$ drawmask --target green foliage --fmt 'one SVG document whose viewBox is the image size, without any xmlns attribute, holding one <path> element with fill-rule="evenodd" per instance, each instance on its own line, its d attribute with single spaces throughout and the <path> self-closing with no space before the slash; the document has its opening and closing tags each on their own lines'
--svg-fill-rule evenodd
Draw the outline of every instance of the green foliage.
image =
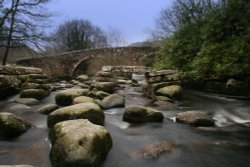
<svg viewBox="0 0 250 167">
<path fill-rule="evenodd" d="M 154 66 L 162 69 L 169 68 L 178 69 L 180 74 L 181 74 L 185 77 L 195 79 L 208 79 L 215 78 L 224 79 L 232 77 L 246 79 L 246 76 L 250 77 L 250 7 L 250 2 L 243 0 L 219 0 L 216 4 L 212 5 L 209 11 L 187 23 L 179 25 L 178 29 L 169 37 L 165 41 L 164 50 L 163 48 L 162 52 Z M 179 16 L 179 13 L 174 13 L 181 18 L 191 14 L 191 10 L 190 13 L 185 13 Z"/>
</svg>

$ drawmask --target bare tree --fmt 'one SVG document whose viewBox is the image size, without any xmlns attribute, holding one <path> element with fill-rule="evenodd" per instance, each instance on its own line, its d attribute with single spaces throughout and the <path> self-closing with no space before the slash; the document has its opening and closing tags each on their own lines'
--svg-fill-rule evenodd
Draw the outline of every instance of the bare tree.
<svg viewBox="0 0 250 167">
<path fill-rule="evenodd" d="M 69 51 L 79 50 L 89 48 L 98 48 L 107 46 L 107 39 L 104 33 L 101 28 L 94 25 L 89 21 L 80 19 L 76 19 L 74 20 L 66 21 L 66 22 L 60 25 L 52 35 L 53 36 L 52 41 L 52 51 L 53 49 L 60 52 Z"/>
<path fill-rule="evenodd" d="M 125 38 L 122 32 L 117 29 L 113 27 L 109 27 L 107 33 L 108 45 L 112 47 L 115 47 L 127 45 L 126 44 Z"/>
<path fill-rule="evenodd" d="M 13 47 L 27 46 L 33 48 L 42 49 L 42 44 L 45 39 L 45 34 L 43 29 L 47 27 L 46 20 L 51 16 L 46 10 L 44 6 L 50 0 L 16 0 L 6 1 L 2 0 L 0 4 L 1 17 L 0 22 L 0 46 L 5 48 L 2 65 L 6 65 L 6 63 L 10 48 Z"/>
<path fill-rule="evenodd" d="M 211 12 L 215 9 L 216 5 L 216 3 L 212 0 L 176 0 L 173 4 L 171 8 L 166 8 L 161 11 L 160 15 L 156 18 L 155 23 L 155 30 L 151 31 L 151 34 L 154 40 L 155 39 L 160 40 L 165 38 L 173 34 L 173 32 L 174 32 L 179 29 L 183 26 L 188 25 L 192 22 L 199 22 L 207 13 Z"/>
</svg>

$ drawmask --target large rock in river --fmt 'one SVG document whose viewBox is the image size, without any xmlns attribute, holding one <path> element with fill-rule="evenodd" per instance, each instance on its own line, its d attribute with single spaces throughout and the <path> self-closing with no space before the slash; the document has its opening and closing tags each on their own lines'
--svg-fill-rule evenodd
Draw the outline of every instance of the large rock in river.
<svg viewBox="0 0 250 167">
<path fill-rule="evenodd" d="M 36 112 L 46 115 L 47 115 L 56 110 L 59 109 L 59 106 L 55 104 L 50 104 L 46 105 L 38 109 Z"/>
<path fill-rule="evenodd" d="M 74 98 L 73 103 L 73 104 L 77 104 L 89 102 L 96 103 L 94 99 L 86 96 L 81 96 Z"/>
<path fill-rule="evenodd" d="M 77 77 L 76 80 L 82 82 L 84 82 L 88 80 L 90 78 L 86 75 L 81 75 Z"/>
<path fill-rule="evenodd" d="M 0 75 L 0 99 L 3 99 L 7 97 L 15 94 L 19 92 L 21 81 L 19 80 L 14 76 L 4 75 Z"/>
<path fill-rule="evenodd" d="M 33 98 L 38 100 L 42 100 L 43 99 L 49 95 L 49 91 L 42 89 L 26 89 L 22 91 L 21 90 L 20 97 L 23 98 Z"/>
<path fill-rule="evenodd" d="M 125 101 L 124 97 L 116 94 L 111 94 L 113 95 L 110 95 L 104 98 L 101 102 L 101 107 L 104 109 L 108 109 L 118 107 L 124 107 L 125 103 Z"/>
<path fill-rule="evenodd" d="M 16 137 L 20 135 L 29 129 L 31 126 L 30 124 L 21 118 L 11 113 L 3 112 L 1 113 L 0 114 L 0 136 L 1 138 Z"/>
<path fill-rule="evenodd" d="M 112 140 L 110 135 L 107 130 L 103 127 L 98 125 L 93 124 L 85 119 L 74 120 L 66 121 L 56 124 L 50 132 L 50 135 L 52 146 L 50 157 L 53 167 L 57 167 L 100 167 L 105 159 L 108 153 L 112 146 Z"/>
<path fill-rule="evenodd" d="M 172 86 L 167 86 L 160 89 L 156 91 L 156 94 L 160 96 L 164 96 L 168 97 L 172 99 L 177 99 L 177 100 L 182 98 L 182 90 L 181 86 L 177 85 L 170 85 Z"/>
<path fill-rule="evenodd" d="M 124 121 L 132 123 L 137 123 L 154 122 L 162 122 L 164 118 L 163 114 L 161 112 L 148 107 L 138 106 L 130 106 L 126 108 L 123 115 L 123 121 Z"/>
<path fill-rule="evenodd" d="M 87 94 L 88 93 L 88 89 L 68 89 L 61 91 L 59 93 L 58 92 L 55 98 L 57 104 L 60 105 L 67 106 L 72 104 L 74 98 L 81 96 L 83 96 Z"/>
<path fill-rule="evenodd" d="M 200 126 L 205 127 L 214 126 L 214 120 L 208 115 L 206 113 L 194 111 L 188 111 L 186 112 L 182 112 L 177 114 L 176 117 L 176 121 L 182 123 L 189 124 L 193 126 Z"/>
<path fill-rule="evenodd" d="M 93 83 L 91 86 L 91 89 L 94 89 L 98 91 L 102 91 L 106 92 L 111 93 L 113 92 L 116 86 L 117 85 L 113 82 L 95 82 L 97 83 Z"/>
<path fill-rule="evenodd" d="M 66 107 L 56 110 L 48 115 L 48 127 L 53 127 L 56 123 L 61 122 L 66 120 L 83 119 L 87 119 L 91 122 L 95 124 L 102 125 L 104 124 L 104 120 L 105 116 L 103 112 L 97 104 L 89 102 L 85 103 L 82 103 Z"/>
</svg>

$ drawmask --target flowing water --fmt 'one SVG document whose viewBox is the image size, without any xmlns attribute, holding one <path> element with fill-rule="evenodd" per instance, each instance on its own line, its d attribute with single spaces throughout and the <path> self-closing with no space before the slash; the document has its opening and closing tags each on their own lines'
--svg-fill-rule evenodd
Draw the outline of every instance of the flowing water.
<svg viewBox="0 0 250 167">
<path fill-rule="evenodd" d="M 113 140 L 113 146 L 107 157 L 106 161 L 104 162 L 103 167 L 159 167 L 167 166 L 174 167 L 250 167 L 250 101 L 230 99 L 219 95 L 189 90 L 185 90 L 184 95 L 184 100 L 171 105 L 153 107 L 159 110 L 164 114 L 165 118 L 163 123 L 149 123 L 133 125 L 122 121 L 122 115 L 125 108 L 118 108 L 105 110 L 106 119 L 105 120 L 105 126 L 109 131 Z M 33 165 L 37 167 L 50 167 L 49 155 L 50 145 L 48 138 L 48 131 L 46 123 L 46 116 L 33 112 L 38 108 L 46 104 L 55 103 L 54 99 L 56 92 L 52 92 L 50 96 L 44 100 L 38 105 L 31 106 L 31 108 L 23 111 L 11 111 L 10 109 L 15 103 L 11 101 L 19 96 L 18 95 L 10 98 L 4 101 L 0 101 L 0 112 L 9 111 L 22 117 L 26 120 L 32 123 L 34 127 L 16 139 L 4 141 L 0 140 L 0 164 L 10 165 L 19 164 L 26 164 Z M 204 131 L 187 125 L 181 124 L 175 122 L 175 114 L 182 111 L 188 111 L 190 110 L 208 112 L 216 121 L 216 129 L 222 129 L 219 131 Z M 159 157 L 151 159 L 144 158 L 135 154 L 138 150 L 146 145 L 156 143 L 161 141 L 167 141 L 176 145 L 172 152 L 164 154 Z M 142 105 L 146 106 L 148 103 L 147 99 L 143 97 L 143 93 L 140 87 L 134 87 L 125 86 L 116 92 L 126 97 L 126 106 L 133 105 Z"/>
</svg>

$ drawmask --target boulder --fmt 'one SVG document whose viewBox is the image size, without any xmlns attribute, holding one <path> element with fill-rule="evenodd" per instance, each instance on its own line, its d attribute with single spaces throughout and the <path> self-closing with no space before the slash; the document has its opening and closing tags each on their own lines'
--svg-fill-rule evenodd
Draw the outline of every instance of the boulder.
<svg viewBox="0 0 250 167">
<path fill-rule="evenodd" d="M 159 101 L 163 101 L 173 103 L 174 101 L 168 97 L 164 96 L 156 96 L 156 100 Z"/>
<path fill-rule="evenodd" d="M 165 154 L 172 152 L 172 150 L 177 146 L 167 141 L 162 141 L 160 142 L 155 143 L 148 145 L 147 145 L 141 148 L 133 154 L 134 159 L 135 158 L 138 157 L 142 157 L 142 158 L 151 160 L 155 160 L 159 158 Z"/>
<path fill-rule="evenodd" d="M 116 84 L 113 82 L 95 82 L 97 83 L 93 83 L 91 86 L 91 88 L 96 90 L 98 91 L 102 91 L 106 92 L 111 93 L 113 92 L 115 87 L 116 87 Z"/>
<path fill-rule="evenodd" d="M 96 103 L 94 99 L 86 96 L 81 96 L 74 98 L 73 103 L 73 104 L 77 104 L 89 102 Z"/>
<path fill-rule="evenodd" d="M 31 109 L 32 108 L 24 104 L 15 104 L 17 105 L 13 105 L 12 108 L 11 106 L 9 110 L 13 112 L 27 111 Z"/>
<path fill-rule="evenodd" d="M 110 95 L 109 93 L 102 91 L 90 91 L 88 94 L 89 96 L 97 99 L 102 99 Z"/>
<path fill-rule="evenodd" d="M 203 112 L 191 111 L 186 111 L 188 112 L 183 112 L 176 114 L 176 121 L 181 123 L 193 125 L 191 126 L 200 126 L 207 127 L 214 126 L 214 121 L 210 116 Z"/>
<path fill-rule="evenodd" d="M 76 85 L 78 86 L 84 89 L 84 88 L 88 89 L 90 86 L 83 83 L 78 84 Z"/>
<path fill-rule="evenodd" d="M 15 99 L 14 102 L 27 105 L 34 105 L 39 103 L 39 101 L 33 98 L 17 98 L 19 99 Z"/>
<path fill-rule="evenodd" d="M 60 105 L 64 106 L 71 105 L 73 101 L 74 98 L 85 95 L 88 93 L 88 89 L 68 89 L 61 91 L 59 93 L 58 92 L 55 98 L 57 104 Z"/>
<path fill-rule="evenodd" d="M 49 104 L 47 105 L 46 105 L 38 109 L 36 112 L 47 115 L 56 110 L 59 109 L 59 106 L 55 104 Z"/>
<path fill-rule="evenodd" d="M 4 75 L 0 75 L 0 99 L 3 99 L 7 97 L 15 94 L 19 92 L 20 88 L 21 81 L 19 80 L 14 76 Z"/>
<path fill-rule="evenodd" d="M 96 73 L 96 77 L 105 77 L 109 78 L 113 77 L 111 72 L 100 71 Z"/>
<path fill-rule="evenodd" d="M 16 137 L 20 135 L 29 129 L 31 126 L 30 124 L 21 118 L 11 113 L 3 112 L 1 112 L 0 115 L 0 137 L 3 138 Z"/>
<path fill-rule="evenodd" d="M 103 127 L 98 125 L 93 124 L 85 119 L 74 120 L 66 121 L 56 124 L 50 132 L 50 136 L 52 145 L 50 156 L 52 166 L 57 167 L 100 167 L 105 159 L 108 153 L 112 146 L 112 140 L 110 135 L 107 130 Z"/>
<path fill-rule="evenodd" d="M 176 85 L 181 85 L 181 83 L 177 81 L 173 81 L 175 82 L 165 82 L 155 83 L 151 85 L 152 91 L 155 92 L 160 89 L 167 86 Z"/>
<path fill-rule="evenodd" d="M 173 99 L 177 99 L 177 100 L 181 99 L 183 94 L 181 86 L 177 85 L 170 85 L 172 86 L 167 86 L 160 89 L 156 91 L 156 95 L 169 97 L 169 98 Z"/>
<path fill-rule="evenodd" d="M 125 105 L 125 101 L 124 97 L 116 94 L 111 94 L 113 95 L 110 95 L 104 98 L 101 102 L 101 106 L 103 109 L 107 109 L 119 107 L 124 107 Z"/>
<path fill-rule="evenodd" d="M 76 80 L 80 82 L 84 82 L 88 80 L 90 78 L 86 75 L 81 75 L 77 77 Z"/>
<path fill-rule="evenodd" d="M 91 122 L 95 124 L 102 125 L 104 125 L 104 120 L 105 116 L 103 112 L 97 104 L 89 102 L 85 103 L 83 103 L 77 104 L 62 108 L 59 109 L 54 111 L 48 115 L 48 127 L 53 127 L 56 123 L 61 122 L 66 120 L 83 119 L 87 119 Z"/>
<path fill-rule="evenodd" d="M 20 97 L 23 98 L 33 98 L 39 100 L 41 100 L 45 98 L 49 95 L 49 91 L 42 89 L 24 89 L 26 90 L 22 90 L 20 94 Z"/>
<path fill-rule="evenodd" d="M 123 121 L 129 122 L 132 123 L 137 123 L 154 122 L 163 122 L 164 117 L 162 113 L 161 112 L 148 107 L 138 106 L 132 106 L 125 108 L 125 110 L 123 116 Z"/>
</svg>

